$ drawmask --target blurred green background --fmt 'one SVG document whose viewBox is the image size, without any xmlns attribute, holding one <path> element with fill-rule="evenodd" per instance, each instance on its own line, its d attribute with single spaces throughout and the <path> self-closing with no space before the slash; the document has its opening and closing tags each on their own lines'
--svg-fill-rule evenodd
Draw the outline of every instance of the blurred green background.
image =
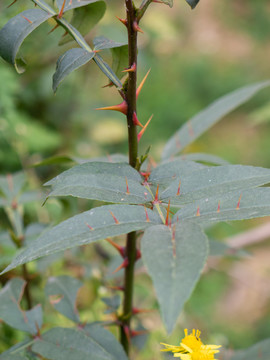
<svg viewBox="0 0 270 360">
<path fill-rule="evenodd" d="M 175 0 L 174 9 L 158 4 L 152 4 L 141 24 L 145 34 L 139 36 L 139 80 L 151 67 L 151 72 L 139 98 L 138 107 L 138 117 L 143 124 L 154 113 L 154 117 L 140 143 L 141 154 L 152 144 L 151 156 L 158 162 L 164 143 L 183 123 L 218 97 L 241 86 L 270 78 L 269 56 L 270 52 L 270 5 L 268 0 L 232 0 L 220 1 L 203 0 L 193 12 L 183 0 Z M 28 176 L 30 187 L 37 187 L 67 167 L 61 166 L 45 166 L 33 169 L 31 165 L 53 155 L 66 155 L 89 158 L 127 151 L 127 138 L 125 118 L 119 114 L 93 110 L 98 107 L 111 105 L 122 101 L 114 88 L 101 88 L 108 82 L 93 62 L 69 75 L 54 96 L 51 85 L 57 59 L 69 46 L 58 47 L 59 38 L 63 32 L 60 28 L 48 35 L 53 24 L 43 25 L 27 38 L 22 48 L 23 55 L 28 64 L 26 72 L 21 75 L 16 74 L 13 68 L 0 59 L 0 166 L 2 174 L 25 170 Z M 270 290 L 269 279 L 270 269 L 269 258 L 270 252 L 269 241 L 250 249 L 254 257 L 238 261 L 234 259 L 210 259 L 208 267 L 179 321 L 179 327 L 170 338 L 166 336 L 158 314 L 154 312 L 142 319 L 143 324 L 152 334 L 147 346 L 137 359 L 161 359 L 159 341 L 177 343 L 184 327 L 199 327 L 210 340 L 234 348 L 245 347 L 270 335 Z M 264 90 L 251 101 L 224 119 L 188 148 L 185 152 L 204 152 L 218 155 L 234 164 L 238 163 L 270 167 L 270 113 L 269 90 Z M 56 222 L 90 207 L 90 202 L 70 200 L 49 200 L 42 209 L 39 203 L 26 209 L 26 224 L 35 221 Z M 94 36 L 103 35 L 118 41 L 125 41 L 125 33 L 121 24 L 115 16 L 124 17 L 123 1 L 114 0 L 112 4 L 108 1 L 108 10 L 101 22 L 87 37 L 90 43 Z M 103 307 L 98 305 L 94 294 L 99 293 L 103 281 L 93 275 L 94 280 L 80 296 L 79 304 L 83 313 L 91 303 L 98 315 L 102 316 Z M 253 221 L 221 225 L 210 231 L 211 236 L 222 239 L 263 223 L 266 219 Z M 146 306 L 157 308 L 149 279 L 143 273 L 138 276 L 136 301 Z M 33 4 L 27 0 L 21 0 L 9 9 L 6 0 L 0 3 L 0 28 L 12 17 Z M 20 336 L 4 326 L 3 335 L 2 349 L 17 341 Z M 74 273 L 74 269 L 64 260 L 53 268 L 58 273 Z M 3 230 L 8 222 L 5 216 L 1 211 L 0 225 Z M 92 250 L 88 250 L 93 263 L 97 257 Z M 48 270 L 47 275 L 53 274 L 53 270 Z"/>
</svg>

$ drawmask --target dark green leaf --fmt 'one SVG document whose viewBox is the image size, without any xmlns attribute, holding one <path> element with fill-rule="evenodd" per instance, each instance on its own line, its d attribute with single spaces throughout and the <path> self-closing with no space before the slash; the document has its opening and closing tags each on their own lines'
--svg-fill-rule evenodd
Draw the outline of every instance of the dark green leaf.
<svg viewBox="0 0 270 360">
<path fill-rule="evenodd" d="M 231 360 L 269 360 L 270 356 L 270 339 L 266 339 L 246 349 L 237 351 L 230 359 Z"/>
<path fill-rule="evenodd" d="M 86 7 L 82 1 L 78 3 L 81 7 L 75 9 L 70 23 L 84 36 L 89 33 L 90 30 L 101 20 L 105 13 L 106 9 L 106 2 L 98 0 L 96 2 L 92 2 L 88 5 Z M 59 45 L 63 45 L 72 40 L 71 36 L 65 36 L 60 40 Z"/>
<path fill-rule="evenodd" d="M 41 24 L 53 16 L 52 14 L 40 9 L 31 9 L 22 12 L 10 20 L 8 22 L 0 31 L 0 54 L 3 59 L 15 66 L 16 70 L 20 73 L 24 71 L 24 69 L 19 68 L 19 64 L 16 59 L 16 55 L 22 43 L 27 36 Z"/>
<path fill-rule="evenodd" d="M 94 58 L 94 60 L 103 73 L 107 76 L 112 83 L 118 88 L 122 88 L 122 84 L 120 80 L 114 72 L 104 60 L 98 55 L 97 54 Z"/>
<path fill-rule="evenodd" d="M 72 157 L 63 155 L 61 156 L 53 156 L 40 161 L 32 165 L 34 167 L 44 166 L 49 165 L 56 165 L 65 163 L 78 162 Z"/>
<path fill-rule="evenodd" d="M 55 307 L 55 309 L 61 313 L 68 318 L 75 322 L 79 322 L 79 316 L 78 311 L 76 306 L 76 302 L 77 294 L 79 289 L 83 284 L 78 280 L 69 276 L 59 276 L 57 277 L 53 277 L 49 278 L 47 283 L 45 289 L 46 296 L 48 296 L 51 304 Z"/>
<path fill-rule="evenodd" d="M 261 90 L 270 85 L 270 81 L 265 81 L 244 87 L 230 93 L 220 98 L 193 117 L 178 130 L 169 140 L 166 144 L 162 156 L 163 159 L 168 159 L 181 151 L 188 145 L 198 138 L 202 134 L 225 116 L 248 100 Z"/>
<path fill-rule="evenodd" d="M 56 92 L 57 88 L 64 78 L 73 71 L 79 68 L 89 62 L 95 55 L 95 53 L 81 48 L 74 48 L 69 50 L 65 53 L 58 59 L 56 67 L 56 71 L 53 76 L 53 91 Z"/>
<path fill-rule="evenodd" d="M 245 189 L 259 186 L 270 182 L 270 170 L 265 168 L 237 165 L 224 165 L 226 166 L 211 167 L 194 172 L 186 176 L 181 176 L 177 179 L 160 195 L 160 199 L 167 201 L 169 198 L 173 204 L 185 204 L 200 199 L 204 199 L 215 196 L 221 196 L 235 190 Z M 180 181 L 181 181 L 180 188 L 180 195 L 177 195 Z"/>
<path fill-rule="evenodd" d="M 211 222 L 230 221 L 248 219 L 259 217 L 270 216 L 270 188 L 263 187 L 265 188 L 250 189 L 242 191 L 232 192 L 227 194 L 219 195 L 194 202 L 194 203 L 184 207 L 174 215 L 174 221 L 177 221 L 177 217 L 181 222 L 181 219 L 193 219 L 194 221 L 206 223 Z M 200 216 L 196 215 L 199 207 Z M 239 209 L 238 208 L 239 199 L 240 200 Z"/>
<path fill-rule="evenodd" d="M 51 360 L 86 360 L 84 359 L 93 360 L 128 360 L 121 346 L 115 338 L 111 335 L 105 334 L 106 330 L 102 329 L 99 333 L 90 331 L 89 333 L 83 330 L 59 328 L 54 328 L 42 335 L 42 338 L 36 341 L 32 348 L 33 351 Z M 105 345 L 104 340 L 106 340 Z"/>
<path fill-rule="evenodd" d="M 108 308 L 105 312 L 106 314 L 116 312 L 119 307 L 120 307 L 121 303 L 121 297 L 119 295 L 115 295 L 111 297 L 104 297 L 100 299 L 106 304 Z"/>
<path fill-rule="evenodd" d="M 42 310 L 40 305 L 38 305 L 29 311 L 25 311 L 20 308 L 20 303 L 26 283 L 24 280 L 17 278 L 13 278 L 1 289 L 0 294 L 0 318 L 5 322 L 11 326 L 19 330 L 27 332 L 33 335 L 36 334 L 42 325 Z"/>
<path fill-rule="evenodd" d="M 119 163 L 91 162 L 80 165 L 78 165 L 64 172 L 55 178 L 45 184 L 46 185 L 52 185 L 52 191 L 48 196 L 63 196 L 70 195 L 83 198 L 99 200 L 108 202 L 119 203 L 140 204 L 148 202 L 151 200 L 151 196 L 143 185 L 141 185 L 142 179 L 139 173 L 126 163 Z M 128 185 L 128 192 L 127 189 L 127 183 Z"/>
<path fill-rule="evenodd" d="M 77 246 L 86 244 L 109 237 L 115 236 L 146 228 L 150 226 L 161 222 L 159 216 L 150 209 L 147 210 L 149 220 L 147 220 L 144 207 L 133 205 L 107 205 L 84 212 L 65 221 L 44 233 L 39 238 L 32 242 L 31 246 L 18 255 L 4 271 L 3 273 L 8 271 L 22 264 L 50 254 Z M 92 230 L 88 226 L 94 228 Z"/>
<path fill-rule="evenodd" d="M 185 222 L 177 225 L 171 229 L 167 226 L 163 225 L 153 226 L 147 229 L 141 241 L 142 258 L 147 269 L 153 281 L 160 307 L 163 320 L 168 332 L 172 332 L 177 320 L 179 314 L 182 310 L 184 304 L 190 296 L 199 278 L 207 257 L 208 249 L 208 244 L 207 239 L 201 228 L 193 223 Z"/>
<path fill-rule="evenodd" d="M 186 2 L 190 5 L 193 10 L 199 2 L 201 0 L 186 0 Z"/>
</svg>

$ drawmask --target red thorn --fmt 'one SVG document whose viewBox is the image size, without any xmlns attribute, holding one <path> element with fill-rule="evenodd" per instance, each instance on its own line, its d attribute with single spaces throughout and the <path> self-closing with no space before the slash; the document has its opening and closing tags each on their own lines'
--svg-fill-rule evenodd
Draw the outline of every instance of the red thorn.
<svg viewBox="0 0 270 360">
<path fill-rule="evenodd" d="M 150 222 L 150 221 L 147 211 L 146 207 L 144 206 L 145 211 L 146 215 L 146 221 L 149 222 Z"/>
<path fill-rule="evenodd" d="M 64 0 L 60 11 L 57 17 L 59 19 L 61 19 L 63 15 L 64 10 L 66 2 L 66 0 Z"/>
<path fill-rule="evenodd" d="M 112 211 L 109 211 L 113 218 L 116 224 L 119 224 L 119 222 L 115 216 Z"/>
<path fill-rule="evenodd" d="M 242 196 L 242 194 L 241 194 L 238 200 L 237 206 L 236 209 L 237 210 L 241 209 L 240 208 L 240 203 Z"/>
<path fill-rule="evenodd" d="M 114 290 L 120 291 L 124 291 L 124 287 L 122 286 L 108 286 L 109 289 Z"/>
<path fill-rule="evenodd" d="M 132 330 L 131 333 L 131 337 L 133 337 L 146 334 L 149 333 L 145 330 Z"/>
<path fill-rule="evenodd" d="M 33 23 L 31 20 L 26 17 L 22 15 L 20 16 L 26 20 L 31 24 Z"/>
<path fill-rule="evenodd" d="M 91 231 L 95 229 L 92 227 L 91 227 L 87 222 L 86 224 L 87 226 Z"/>
<path fill-rule="evenodd" d="M 102 86 L 102 88 L 110 87 L 114 85 L 112 81 L 110 82 L 106 85 Z"/>
<path fill-rule="evenodd" d="M 136 251 L 136 261 L 140 259 L 141 257 L 141 252 L 138 248 Z"/>
<path fill-rule="evenodd" d="M 70 0 L 69 5 L 72 5 L 73 0 Z"/>
<path fill-rule="evenodd" d="M 123 325 L 123 329 L 127 339 L 130 344 L 131 340 L 130 336 L 131 334 L 129 326 L 125 325 Z"/>
<path fill-rule="evenodd" d="M 176 196 L 179 196 L 180 195 L 180 191 L 181 181 L 179 181 L 178 189 L 177 192 Z"/>
<path fill-rule="evenodd" d="M 194 136 L 194 132 L 192 126 L 190 122 L 188 122 L 187 126 L 188 124 L 188 129 L 190 137 L 193 137 Z"/>
<path fill-rule="evenodd" d="M 144 177 L 145 181 L 147 181 L 151 173 L 152 172 L 149 171 L 145 172 L 140 172 L 140 174 Z"/>
<path fill-rule="evenodd" d="M 59 26 L 59 24 L 56 24 L 48 33 L 48 35 L 58 28 Z"/>
<path fill-rule="evenodd" d="M 221 212 L 220 211 L 220 199 L 218 203 L 217 213 Z"/>
<path fill-rule="evenodd" d="M 67 36 L 69 34 L 68 31 L 64 31 L 66 32 L 61 36 L 63 37 Z"/>
<path fill-rule="evenodd" d="M 132 310 L 132 314 L 134 315 L 142 313 L 152 312 L 154 310 L 152 309 L 141 309 L 134 307 Z"/>
<path fill-rule="evenodd" d="M 10 7 L 17 2 L 17 0 L 14 0 L 11 4 L 6 7 L 8 8 Z"/>
<path fill-rule="evenodd" d="M 105 107 L 95 109 L 98 110 L 109 110 L 118 111 L 124 114 L 125 115 L 127 115 L 127 112 L 128 106 L 126 102 L 127 101 L 123 101 L 122 103 L 117 105 Z"/>
<path fill-rule="evenodd" d="M 156 0 L 152 0 L 153 3 L 157 3 L 164 4 L 164 2 L 162 1 Z"/>
<path fill-rule="evenodd" d="M 168 204 L 166 218 L 165 225 L 168 226 L 169 224 L 169 219 L 170 205 L 170 199 Z"/>
<path fill-rule="evenodd" d="M 130 194 L 128 183 L 128 181 L 127 177 L 125 177 L 126 183 L 126 194 Z"/>
<path fill-rule="evenodd" d="M 139 126 L 143 128 L 143 126 L 138 119 L 136 112 L 134 110 L 133 117 L 133 124 L 137 126 Z"/>
<path fill-rule="evenodd" d="M 196 214 L 196 216 L 200 216 L 200 210 L 199 206 L 198 206 Z"/>
<path fill-rule="evenodd" d="M 144 33 L 142 29 L 141 29 L 136 21 L 134 21 L 133 24 L 133 30 L 137 32 Z"/>
<path fill-rule="evenodd" d="M 154 202 L 159 202 L 158 197 L 159 187 L 159 183 L 157 186 L 155 197 Z"/>
<path fill-rule="evenodd" d="M 119 271 L 123 268 L 126 268 L 129 264 L 128 258 L 124 258 L 124 260 L 121 265 L 114 270 L 113 273 L 114 274 Z"/>
<path fill-rule="evenodd" d="M 128 23 L 126 19 L 119 18 L 117 15 L 116 17 L 120 22 L 126 26 L 127 26 L 127 22 Z"/>
<path fill-rule="evenodd" d="M 140 132 L 138 133 L 137 138 L 138 142 L 139 142 L 146 129 L 153 117 L 153 115 L 151 115 L 151 116 Z"/>
<path fill-rule="evenodd" d="M 131 67 L 124 70 L 122 72 L 128 73 L 129 72 L 135 72 L 137 67 L 135 62 L 134 64 L 133 62 L 133 65 Z"/>
<path fill-rule="evenodd" d="M 125 247 L 123 247 L 119 245 L 110 239 L 110 238 L 106 238 L 106 242 L 107 240 L 120 254 L 124 259 L 125 256 Z"/>
<path fill-rule="evenodd" d="M 151 69 L 149 69 L 142 81 L 138 87 L 136 91 L 136 97 L 138 98 L 139 95 L 146 80 L 149 74 Z"/>
</svg>

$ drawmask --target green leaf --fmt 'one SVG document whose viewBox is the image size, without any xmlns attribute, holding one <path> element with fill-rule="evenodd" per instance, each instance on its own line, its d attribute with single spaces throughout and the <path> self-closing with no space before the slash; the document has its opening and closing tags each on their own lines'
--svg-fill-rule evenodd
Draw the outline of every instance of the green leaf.
<svg viewBox="0 0 270 360">
<path fill-rule="evenodd" d="M 48 20 L 53 16 L 52 14 L 40 9 L 30 9 L 23 12 L 14 17 L 1 29 L 0 34 L 0 54 L 3 59 L 10 63 L 14 65 L 18 73 L 22 73 L 24 69 L 20 67 L 20 62 L 17 62 L 16 55 L 22 43 L 27 36 L 41 24 Z"/>
<path fill-rule="evenodd" d="M 141 185 L 142 179 L 139 173 L 126 163 L 118 163 L 92 162 L 76 166 L 64 172 L 55 178 L 45 184 L 46 185 L 52 185 L 52 190 L 49 196 L 65 196 L 69 195 L 84 198 L 116 203 L 129 204 L 140 204 L 148 202 L 151 200 L 151 196 L 143 185 Z M 128 185 L 128 192 L 127 189 L 127 183 Z"/>
<path fill-rule="evenodd" d="M 173 6 L 173 0 L 161 0 L 162 2 L 172 8 Z"/>
<path fill-rule="evenodd" d="M 3 272 L 6 272 L 22 264 L 36 259 L 45 256 L 77 246 L 86 244 L 109 237 L 115 236 L 146 228 L 150 226 L 161 222 L 159 216 L 151 210 L 147 209 L 149 220 L 147 220 L 144 207 L 133 205 L 107 205 L 90 210 L 75 216 L 61 223 L 44 233 L 37 239 L 33 241 L 30 247 L 21 252 Z M 118 220 L 114 220 L 113 215 Z M 94 228 L 92 230 L 88 226 Z"/>
<path fill-rule="evenodd" d="M 270 339 L 266 339 L 262 341 L 248 348 L 249 349 L 241 350 L 237 351 L 230 359 L 231 360 L 269 360 L 270 356 Z"/>
<path fill-rule="evenodd" d="M 114 72 L 104 60 L 98 55 L 97 54 L 94 58 L 94 60 L 103 73 L 107 76 L 112 83 L 118 88 L 122 88 L 123 85 L 122 84 L 120 80 Z"/>
<path fill-rule="evenodd" d="M 93 332 L 92 336 L 92 331 L 88 333 L 85 331 L 76 329 L 54 328 L 43 334 L 41 339 L 38 339 L 34 344 L 32 348 L 33 351 L 51 360 L 86 360 L 84 359 L 93 360 L 128 360 L 121 346 L 115 338 L 106 334 L 106 338 L 104 339 L 104 332 L 107 330 L 101 329 L 103 330 L 100 334 Z M 108 342 L 104 344 L 104 340 L 109 340 Z"/>
<path fill-rule="evenodd" d="M 194 203 L 184 207 L 177 212 L 174 216 L 173 221 L 188 219 L 192 219 L 197 222 L 204 223 L 226 221 L 240 220 L 268 216 L 270 215 L 270 188 L 263 187 L 265 188 L 250 189 L 242 191 L 231 192 L 227 194 L 219 195 L 194 202 Z M 199 207 L 200 216 L 196 215 Z M 238 209 L 238 204 L 240 198 L 240 204 Z"/>
<path fill-rule="evenodd" d="M 121 303 L 121 298 L 119 295 L 115 295 L 111 297 L 104 297 L 100 299 L 106 304 L 108 308 L 105 312 L 106 314 L 115 313 L 116 313 L 117 309 L 120 307 Z"/>
<path fill-rule="evenodd" d="M 64 7 L 64 13 L 70 10 L 75 9 L 80 7 L 84 7 L 90 4 L 100 1 L 101 0 L 71 0 L 73 1 L 67 0 Z M 63 2 L 66 0 L 56 0 L 56 3 L 59 10 L 59 12 L 62 8 Z"/>
<path fill-rule="evenodd" d="M 106 9 L 106 2 L 98 0 L 100 1 L 92 2 L 89 5 L 85 6 L 83 2 L 77 2 L 81 7 L 75 9 L 70 23 L 84 36 L 89 33 L 90 30 L 101 20 L 105 13 Z M 72 40 L 71 36 L 63 36 L 58 45 L 62 45 Z"/>
<path fill-rule="evenodd" d="M 270 85 L 270 81 L 265 81 L 244 87 L 234 91 L 220 98 L 193 117 L 178 130 L 169 140 L 166 144 L 162 156 L 163 159 L 168 159 L 183 150 L 188 145 L 198 138 L 202 134 L 225 116 L 238 107 L 247 101 L 255 95 L 261 90 Z"/>
<path fill-rule="evenodd" d="M 200 199 L 204 199 L 215 196 L 221 196 L 235 190 L 245 189 L 255 187 L 266 184 L 270 182 L 270 170 L 265 168 L 239 165 L 226 165 L 224 166 L 212 167 L 200 170 L 187 175 L 188 176 L 181 176 L 171 183 L 171 184 L 166 190 L 161 193 L 160 198 L 162 200 L 168 201 L 170 199 L 171 203 L 181 205 Z M 177 195 L 180 181 L 181 180 L 180 195 Z"/>
<path fill-rule="evenodd" d="M 73 71 L 79 68 L 89 62 L 95 56 L 95 52 L 90 52 L 87 50 L 80 48 L 74 48 L 69 50 L 60 57 L 57 62 L 56 69 L 56 70 L 53 76 L 53 90 L 55 93 L 58 87 L 65 77 Z"/>
<path fill-rule="evenodd" d="M 8 354 L 3 353 L 3 354 L 0 355 L 0 360 L 28 360 L 28 358 L 27 357 L 15 354 L 14 355 Z"/>
<path fill-rule="evenodd" d="M 49 278 L 45 287 L 45 293 L 49 298 L 50 302 L 55 308 L 58 311 L 68 318 L 75 322 L 80 322 L 78 311 L 76 305 L 76 301 L 78 290 L 83 286 L 82 282 L 72 277 L 68 276 L 59 276 L 57 277 L 53 277 Z"/>
<path fill-rule="evenodd" d="M 201 0 L 186 0 L 186 1 L 190 6 L 193 10 L 199 2 Z"/>
<path fill-rule="evenodd" d="M 225 243 L 220 241 L 212 240 L 210 238 L 209 243 L 209 255 L 212 256 L 225 257 L 223 256 L 238 257 L 244 257 L 248 256 L 248 252 L 240 249 L 231 247 Z"/>
<path fill-rule="evenodd" d="M 66 155 L 58 155 L 60 156 L 55 155 L 57 156 L 52 156 L 44 159 L 32 165 L 34 167 L 44 166 L 49 165 L 56 165 L 68 163 L 77 162 L 76 159 L 70 156 Z"/>
<path fill-rule="evenodd" d="M 187 222 L 183 223 L 179 223 L 171 230 L 168 226 L 162 225 L 155 226 L 148 228 L 142 238 L 141 243 L 142 257 L 145 265 L 153 281 L 160 307 L 163 320 L 168 333 L 171 333 L 176 323 L 179 313 L 182 311 L 184 304 L 190 296 L 199 278 L 207 257 L 208 249 L 208 244 L 207 239 L 200 227 L 193 223 Z"/>
<path fill-rule="evenodd" d="M 188 153 L 190 154 L 185 154 L 180 156 L 180 159 L 184 160 L 188 160 L 203 163 L 207 163 L 217 165 L 225 165 L 229 164 L 229 162 L 217 156 L 211 154 L 201 153 Z"/>
<path fill-rule="evenodd" d="M 38 305 L 29 311 L 25 311 L 21 309 L 19 304 L 21 300 L 26 283 L 24 280 L 17 278 L 13 278 L 1 289 L 0 294 L 0 318 L 9 325 L 19 330 L 27 332 L 33 335 L 35 335 L 42 325 L 42 310 L 40 305 Z"/>
<path fill-rule="evenodd" d="M 7 200 L 7 204 L 9 204 L 10 205 L 15 197 L 20 196 L 18 195 L 22 192 L 24 185 L 25 187 L 26 180 L 25 176 L 23 172 L 17 172 L 19 173 L 9 174 L 5 176 L 0 176 L 0 196 L 1 198 L 1 194 Z"/>
<path fill-rule="evenodd" d="M 42 0 L 31 0 L 41 8 L 52 15 L 56 15 L 55 11 L 44 1 Z"/>
</svg>

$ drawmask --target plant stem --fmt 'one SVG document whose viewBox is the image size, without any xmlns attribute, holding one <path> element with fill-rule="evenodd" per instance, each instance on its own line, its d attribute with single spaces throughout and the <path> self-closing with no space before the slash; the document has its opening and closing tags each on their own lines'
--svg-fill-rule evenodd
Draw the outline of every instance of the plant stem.
<svg viewBox="0 0 270 360">
<path fill-rule="evenodd" d="M 133 122 L 133 115 L 136 110 L 136 93 L 137 71 L 137 32 L 134 26 L 136 22 L 136 10 L 133 4 L 132 0 L 125 0 L 126 6 L 128 37 L 129 61 L 129 68 L 133 67 L 135 71 L 129 72 L 128 84 L 126 94 L 126 100 L 128 105 L 127 116 L 128 137 L 129 149 L 129 164 L 135 168 L 137 163 L 138 151 L 137 131 L 136 126 Z M 127 354 L 129 353 L 129 345 L 130 323 L 132 312 L 134 277 L 134 268 L 136 260 L 136 255 L 137 251 L 136 246 L 136 232 L 127 233 L 126 248 L 126 255 L 128 259 L 128 265 L 125 269 L 124 290 L 123 311 L 121 329 L 121 342 Z"/>
</svg>

